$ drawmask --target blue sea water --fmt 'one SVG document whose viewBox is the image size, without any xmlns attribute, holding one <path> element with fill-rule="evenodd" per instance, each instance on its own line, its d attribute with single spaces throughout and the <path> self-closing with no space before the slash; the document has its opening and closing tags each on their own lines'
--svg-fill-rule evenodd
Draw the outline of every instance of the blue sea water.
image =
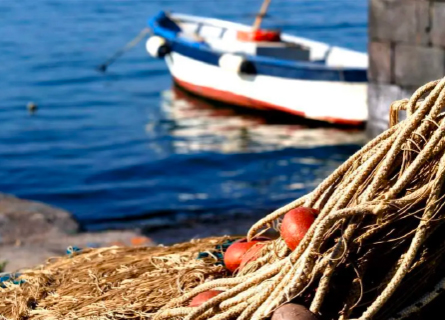
<svg viewBox="0 0 445 320">
<path fill-rule="evenodd" d="M 89 230 L 123 226 L 177 224 L 190 218 L 220 216 L 235 214 L 261 215 L 296 198 L 310 190 L 359 147 L 363 140 L 362 132 L 308 127 L 294 119 L 248 112 L 199 100 L 173 87 L 165 63 L 149 58 L 142 43 L 115 64 L 104 74 L 97 72 L 95 67 L 139 32 L 145 25 L 147 19 L 161 9 L 251 23 L 261 4 L 261 0 L 38 0 L 1 0 L 0 9 L 0 191 L 60 206 L 72 212 L 85 228 Z M 273 0 L 265 25 L 282 28 L 286 32 L 362 51 L 366 51 L 367 33 L 367 0 Z M 25 108 L 30 100 L 39 106 L 38 112 L 31 116 Z"/>
</svg>

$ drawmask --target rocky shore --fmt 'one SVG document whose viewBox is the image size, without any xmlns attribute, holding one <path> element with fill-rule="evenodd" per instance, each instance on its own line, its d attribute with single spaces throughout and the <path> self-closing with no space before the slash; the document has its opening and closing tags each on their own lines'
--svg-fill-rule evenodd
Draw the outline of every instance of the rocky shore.
<svg viewBox="0 0 445 320">
<path fill-rule="evenodd" d="M 2 271 L 13 272 L 25 268 L 29 268 L 44 263 L 49 258 L 66 254 L 67 247 L 72 246 L 80 247 L 122 245 L 128 246 L 135 245 L 145 245 L 168 244 L 185 241 L 196 238 L 225 235 L 244 235 L 248 229 L 259 217 L 253 217 L 245 218 L 241 217 L 200 222 L 189 222 L 176 227 L 145 230 L 118 230 L 99 232 L 79 232 L 79 226 L 68 211 L 38 202 L 20 199 L 10 195 L 0 194 L 0 267 L 5 263 Z"/>
<path fill-rule="evenodd" d="M 64 210 L 38 202 L 25 200 L 8 195 L 0 194 L 0 265 L 5 264 L 4 271 L 14 271 L 44 263 L 48 258 L 65 254 L 67 247 L 72 246 L 84 247 L 92 245 L 105 246 L 119 243 L 130 245 L 132 240 L 141 236 L 139 230 L 113 231 L 90 233 L 78 233 L 79 226 L 70 213 Z"/>
</svg>

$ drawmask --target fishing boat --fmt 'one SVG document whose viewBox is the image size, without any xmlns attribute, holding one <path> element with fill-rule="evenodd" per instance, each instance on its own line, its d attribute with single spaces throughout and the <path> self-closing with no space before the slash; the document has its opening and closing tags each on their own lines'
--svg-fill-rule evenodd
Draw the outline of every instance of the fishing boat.
<svg viewBox="0 0 445 320">
<path fill-rule="evenodd" d="M 176 13 L 161 12 L 148 20 L 148 25 L 152 33 L 146 43 L 146 49 L 152 57 L 164 59 L 175 83 L 184 89 L 202 97 L 245 107 L 281 111 L 310 119 L 345 125 L 362 125 L 367 119 L 367 54 L 283 33 L 277 30 L 268 30 L 223 20 Z"/>
</svg>

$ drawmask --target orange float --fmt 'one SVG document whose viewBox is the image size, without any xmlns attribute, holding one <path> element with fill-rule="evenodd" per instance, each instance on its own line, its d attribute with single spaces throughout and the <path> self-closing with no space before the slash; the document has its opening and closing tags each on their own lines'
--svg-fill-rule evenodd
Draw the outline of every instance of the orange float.
<svg viewBox="0 0 445 320">
<path fill-rule="evenodd" d="M 312 208 L 300 207 L 291 210 L 287 212 L 283 219 L 280 230 L 281 236 L 284 240 L 287 245 L 291 250 L 295 250 L 295 249 L 303 238 L 311 226 L 314 221 L 316 216 L 320 212 L 317 210 Z"/>
<path fill-rule="evenodd" d="M 132 246 L 143 246 L 147 245 L 152 244 L 152 240 L 150 238 L 143 236 L 139 236 L 131 238 L 131 242 Z"/>
</svg>

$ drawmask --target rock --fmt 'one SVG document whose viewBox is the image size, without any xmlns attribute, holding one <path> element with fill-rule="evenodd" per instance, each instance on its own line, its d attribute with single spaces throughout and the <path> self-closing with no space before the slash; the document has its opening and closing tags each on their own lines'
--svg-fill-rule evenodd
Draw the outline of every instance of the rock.
<svg viewBox="0 0 445 320">
<path fill-rule="evenodd" d="M 316 316 L 305 307 L 302 305 L 292 303 L 288 303 L 278 308 L 273 314 L 271 320 L 318 320 L 318 317 Z"/>
<path fill-rule="evenodd" d="M 2 194 L 0 197 L 0 232 L 3 244 L 14 243 L 19 239 L 23 242 L 33 241 L 37 238 L 44 237 L 49 233 L 55 233 L 59 232 L 67 234 L 77 233 L 79 227 L 77 223 L 67 211 L 37 202 L 20 199 L 9 195 Z"/>
<path fill-rule="evenodd" d="M 38 202 L 20 199 L 10 195 L 0 194 L 0 262 L 5 261 L 7 262 L 4 272 L 14 272 L 24 268 L 31 268 L 41 264 L 51 257 L 65 255 L 67 246 L 76 246 L 80 248 L 104 246 L 110 246 L 114 243 L 118 242 L 126 246 L 136 245 L 151 246 L 155 244 L 148 238 L 142 237 L 139 230 L 95 232 L 79 232 L 79 226 L 70 213 L 64 210 Z"/>
</svg>

